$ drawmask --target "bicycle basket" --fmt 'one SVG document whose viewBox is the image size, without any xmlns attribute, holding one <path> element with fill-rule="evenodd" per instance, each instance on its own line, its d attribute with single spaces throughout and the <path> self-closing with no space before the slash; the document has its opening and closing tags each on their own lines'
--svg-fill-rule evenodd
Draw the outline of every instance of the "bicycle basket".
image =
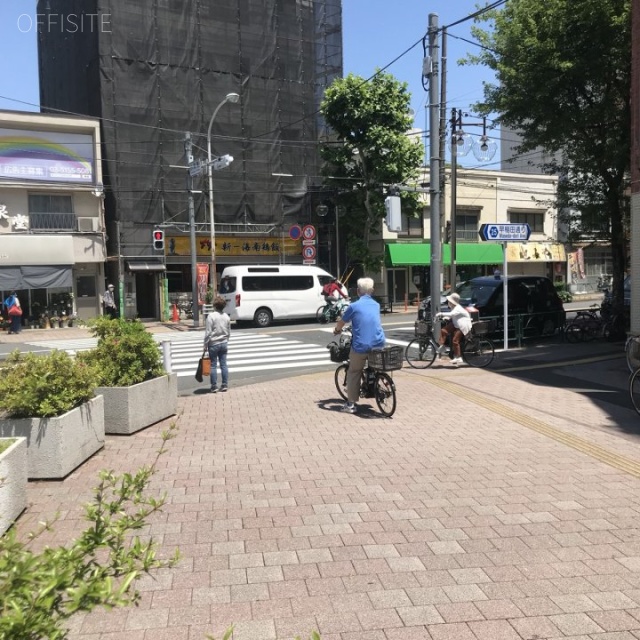
<svg viewBox="0 0 640 640">
<path fill-rule="evenodd" d="M 350 348 L 350 344 L 341 345 L 336 342 L 331 342 L 327 347 L 329 350 L 330 358 L 331 362 L 340 363 L 347 361 L 349 357 Z"/>
<path fill-rule="evenodd" d="M 495 331 L 495 320 L 483 320 L 481 321 L 477 321 L 472 323 L 473 331 L 475 335 L 482 336 L 486 335 Z"/>
<path fill-rule="evenodd" d="M 382 348 L 377 348 L 370 351 L 368 355 L 368 366 L 373 369 L 388 371 L 400 369 L 402 368 L 403 353 L 404 351 L 401 346 L 389 346 Z"/>
<path fill-rule="evenodd" d="M 432 326 L 430 322 L 422 320 L 419 320 L 414 323 L 415 334 L 417 337 L 430 335 L 432 331 Z"/>
</svg>

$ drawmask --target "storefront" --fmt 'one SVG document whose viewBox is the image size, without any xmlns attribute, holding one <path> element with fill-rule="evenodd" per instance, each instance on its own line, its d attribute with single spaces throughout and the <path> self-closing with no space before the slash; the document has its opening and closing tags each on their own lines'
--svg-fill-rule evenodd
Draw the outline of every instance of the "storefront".
<svg viewBox="0 0 640 640">
<path fill-rule="evenodd" d="M 429 295 L 429 278 L 431 254 L 431 245 L 427 242 L 421 243 L 386 243 L 386 258 L 387 294 L 393 302 L 400 303 L 407 299 L 410 303 Z M 496 267 L 501 265 L 503 260 L 502 247 L 494 243 L 456 243 L 456 263 L 457 281 L 462 281 L 481 275 L 491 274 Z M 443 247 L 443 267 L 451 265 L 451 247 L 446 243 Z M 443 282 L 443 289 L 449 283 Z"/>
<path fill-rule="evenodd" d="M 564 247 L 561 243 L 547 242 L 525 242 L 523 243 L 507 243 L 507 254 L 509 275 L 539 275 L 548 277 L 556 284 L 565 284 L 567 280 L 567 255 Z"/>
<path fill-rule="evenodd" d="M 23 310 L 23 325 L 27 327 L 69 323 L 76 319 L 86 320 L 94 317 L 100 313 L 98 283 L 102 273 L 102 264 L 97 262 L 97 258 L 103 256 L 103 247 L 97 252 L 96 261 L 81 263 L 75 261 L 76 244 L 91 252 L 96 250 L 83 244 L 82 239 L 69 236 L 9 236 L 2 237 L 2 253 L 0 257 L 0 295 L 3 300 L 14 291 L 18 294 Z"/>
</svg>

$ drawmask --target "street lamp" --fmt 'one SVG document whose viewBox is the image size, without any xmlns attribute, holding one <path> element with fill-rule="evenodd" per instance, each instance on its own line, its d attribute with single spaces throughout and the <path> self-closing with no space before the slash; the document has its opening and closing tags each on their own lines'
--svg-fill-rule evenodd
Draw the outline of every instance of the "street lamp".
<svg viewBox="0 0 640 640">
<path fill-rule="evenodd" d="M 216 267 L 215 242 L 213 179 L 212 175 L 213 171 L 213 165 L 211 145 L 211 131 L 213 122 L 220 108 L 227 102 L 238 103 L 240 99 L 239 93 L 228 93 L 225 97 L 215 109 L 209 122 L 207 134 L 207 169 L 209 193 L 208 195 L 209 203 L 210 229 L 211 259 L 211 285 L 214 297 L 217 289 Z"/>
<path fill-rule="evenodd" d="M 482 117 L 482 123 L 467 123 L 467 126 L 482 126 L 483 133 L 479 140 L 473 140 L 471 136 L 464 132 L 462 120 L 463 112 L 455 107 L 452 111 L 451 122 L 452 134 L 450 147 L 451 151 L 451 205 L 450 228 L 450 285 L 453 291 L 456 285 L 456 263 L 457 235 L 456 220 L 457 198 L 457 156 L 464 156 L 471 150 L 477 159 L 483 161 L 490 160 L 496 152 L 497 144 L 486 135 L 486 117 Z M 469 114 L 465 113 L 465 117 L 469 118 Z"/>
</svg>

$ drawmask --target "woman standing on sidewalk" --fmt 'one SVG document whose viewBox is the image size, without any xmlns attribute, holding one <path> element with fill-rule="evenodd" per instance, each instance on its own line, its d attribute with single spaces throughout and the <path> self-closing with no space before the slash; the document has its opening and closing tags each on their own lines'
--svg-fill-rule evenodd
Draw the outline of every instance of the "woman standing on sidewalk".
<svg viewBox="0 0 640 640">
<path fill-rule="evenodd" d="M 228 388 L 228 375 L 227 358 L 228 342 L 230 335 L 230 318 L 224 311 L 226 303 L 225 299 L 218 295 L 213 302 L 214 311 L 210 313 L 207 317 L 205 325 L 204 348 L 208 350 L 210 361 L 210 373 L 211 393 L 215 393 L 218 391 L 217 382 L 217 364 L 219 359 L 222 379 L 222 384 L 219 390 L 222 392 L 226 392 Z"/>
</svg>

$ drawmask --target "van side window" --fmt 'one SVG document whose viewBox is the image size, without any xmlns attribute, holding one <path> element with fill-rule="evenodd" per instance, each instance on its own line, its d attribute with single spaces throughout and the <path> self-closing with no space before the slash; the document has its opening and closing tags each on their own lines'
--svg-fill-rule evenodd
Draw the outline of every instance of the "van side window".
<svg viewBox="0 0 640 640">
<path fill-rule="evenodd" d="M 281 289 L 280 284 L 280 278 L 277 276 L 270 276 L 243 276 L 242 281 L 242 289 L 247 292 L 268 291 L 277 291 Z"/>
<path fill-rule="evenodd" d="M 307 290 L 312 288 L 314 283 L 313 276 L 299 275 L 259 275 L 254 276 L 244 276 L 242 279 L 243 290 L 248 292 L 253 291 L 294 291 Z"/>
<path fill-rule="evenodd" d="M 307 290 L 312 288 L 314 283 L 313 280 L 313 276 L 297 275 L 293 275 L 289 276 L 280 276 L 281 284 L 281 289 L 286 291 L 301 290 Z"/>
</svg>

